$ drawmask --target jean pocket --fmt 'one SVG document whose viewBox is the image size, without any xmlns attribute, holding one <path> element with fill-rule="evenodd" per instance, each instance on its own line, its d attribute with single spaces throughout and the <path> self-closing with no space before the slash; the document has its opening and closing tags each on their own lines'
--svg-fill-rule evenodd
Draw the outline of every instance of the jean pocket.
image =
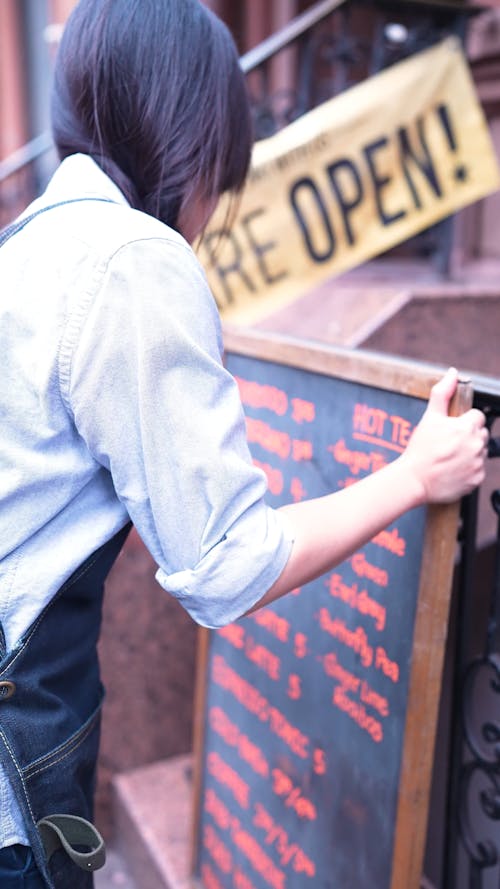
<svg viewBox="0 0 500 889">
<path fill-rule="evenodd" d="M 65 813 L 79 816 L 92 821 L 93 801 L 100 736 L 101 704 L 81 728 L 48 754 L 36 760 L 23 770 L 23 778 L 30 804 L 32 817 L 35 822 L 48 815 L 55 813 Z"/>
</svg>

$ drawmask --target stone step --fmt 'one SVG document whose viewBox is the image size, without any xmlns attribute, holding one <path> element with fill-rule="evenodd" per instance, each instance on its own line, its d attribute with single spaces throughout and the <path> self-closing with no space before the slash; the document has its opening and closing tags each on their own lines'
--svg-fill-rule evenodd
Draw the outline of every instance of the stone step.
<svg viewBox="0 0 500 889">
<path fill-rule="evenodd" d="M 113 848 L 107 848 L 106 857 L 106 863 L 103 868 L 95 872 L 94 879 L 94 883 L 95 889 L 138 889 L 138 886 L 132 878 L 127 864 L 119 853 Z"/>
<path fill-rule="evenodd" d="M 113 782 L 113 815 L 116 848 L 136 885 L 142 889 L 192 889 L 189 873 L 192 827 L 192 756 L 186 755 L 154 763 L 116 776 Z"/>
<path fill-rule="evenodd" d="M 115 886 L 122 886 L 126 889 L 192 889 L 200 884 L 190 879 L 190 859 L 192 848 L 192 805 L 193 799 L 192 776 L 192 756 L 186 755 L 158 762 L 117 776 L 113 781 L 115 845 L 118 852 L 114 859 L 116 877 L 113 883 L 111 861 L 108 882 L 96 883 L 96 889 L 110 889 Z M 422 877 L 420 889 L 437 889 L 426 877 Z M 122 882 L 124 873 L 133 884 Z"/>
</svg>

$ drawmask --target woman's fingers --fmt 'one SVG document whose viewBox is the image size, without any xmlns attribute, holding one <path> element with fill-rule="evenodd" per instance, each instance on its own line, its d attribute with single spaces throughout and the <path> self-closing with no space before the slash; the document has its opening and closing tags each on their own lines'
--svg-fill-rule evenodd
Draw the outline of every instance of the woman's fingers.
<svg viewBox="0 0 500 889">
<path fill-rule="evenodd" d="M 449 404 L 456 390 L 458 382 L 458 373 L 455 367 L 450 367 L 444 376 L 432 387 L 428 403 L 427 411 L 436 412 L 444 415 L 448 415 Z"/>
</svg>

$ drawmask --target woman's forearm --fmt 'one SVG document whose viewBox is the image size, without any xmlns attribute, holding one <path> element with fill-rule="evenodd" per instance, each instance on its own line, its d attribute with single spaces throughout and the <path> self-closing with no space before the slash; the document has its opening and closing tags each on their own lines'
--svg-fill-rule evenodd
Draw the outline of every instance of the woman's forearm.
<svg viewBox="0 0 500 889">
<path fill-rule="evenodd" d="M 332 569 L 408 510 L 425 503 L 449 503 L 457 500 L 482 482 L 488 437 L 483 414 L 473 408 L 459 417 L 448 417 L 448 407 L 457 385 L 457 372 L 451 368 L 432 391 L 427 410 L 415 430 L 404 454 L 382 469 L 347 488 L 320 498 L 282 507 L 281 511 L 294 541 L 290 557 L 280 576 L 252 610 L 268 604 L 293 589 Z"/>
<path fill-rule="evenodd" d="M 255 607 L 269 604 L 289 591 L 310 581 L 333 568 L 407 511 L 421 504 L 424 500 L 423 492 L 403 460 L 398 459 L 372 475 L 343 490 L 318 498 L 284 506 L 280 510 L 294 540 L 290 557 L 281 575 Z"/>
</svg>

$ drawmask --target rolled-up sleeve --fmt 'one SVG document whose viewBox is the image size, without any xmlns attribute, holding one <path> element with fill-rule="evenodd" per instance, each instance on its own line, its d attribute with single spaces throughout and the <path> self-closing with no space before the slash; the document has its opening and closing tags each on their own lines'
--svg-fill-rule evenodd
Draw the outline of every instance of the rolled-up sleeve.
<svg viewBox="0 0 500 889">
<path fill-rule="evenodd" d="M 236 383 L 222 365 L 220 325 L 217 310 L 202 271 L 191 249 L 181 241 L 153 237 L 124 245 L 102 269 L 96 289 L 81 302 L 67 337 L 72 353 L 67 399 L 77 428 L 96 462 L 110 471 L 116 493 L 158 565 L 157 579 L 163 588 L 174 594 L 199 624 L 214 627 L 233 621 L 256 603 L 279 576 L 289 556 L 291 546 L 278 513 L 265 503 L 266 483 L 264 474 L 252 464 L 246 440 L 243 414 Z"/>
</svg>

